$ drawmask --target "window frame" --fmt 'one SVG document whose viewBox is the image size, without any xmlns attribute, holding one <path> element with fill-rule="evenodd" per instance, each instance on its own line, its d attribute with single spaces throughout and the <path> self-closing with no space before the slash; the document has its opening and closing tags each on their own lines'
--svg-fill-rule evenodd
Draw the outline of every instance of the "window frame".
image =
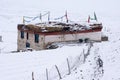
<svg viewBox="0 0 120 80">
<path fill-rule="evenodd" d="M 24 31 L 19 32 L 22 33 L 20 35 L 21 39 L 24 39 Z"/>
<path fill-rule="evenodd" d="M 30 48 L 30 43 L 26 42 L 26 48 Z"/>
<path fill-rule="evenodd" d="M 35 43 L 39 43 L 39 34 L 34 34 L 34 41 Z"/>
<path fill-rule="evenodd" d="M 27 31 L 26 36 L 27 41 L 29 38 L 29 33 Z"/>
</svg>

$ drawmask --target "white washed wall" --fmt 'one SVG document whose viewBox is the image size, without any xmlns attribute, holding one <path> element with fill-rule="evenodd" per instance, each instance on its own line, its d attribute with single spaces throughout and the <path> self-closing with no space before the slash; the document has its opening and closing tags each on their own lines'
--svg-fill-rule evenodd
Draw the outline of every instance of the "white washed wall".
<svg viewBox="0 0 120 80">
<path fill-rule="evenodd" d="M 92 32 L 88 33 L 85 33 L 73 34 L 59 35 L 50 35 L 45 37 L 45 42 L 46 44 L 52 42 L 66 41 L 70 41 L 82 39 L 89 38 L 90 40 L 101 41 L 101 32 Z"/>
<path fill-rule="evenodd" d="M 89 38 L 90 40 L 101 41 L 101 32 L 90 32 L 92 33 L 87 33 L 83 34 L 85 33 L 79 34 L 78 35 L 77 39 L 82 39 L 80 38 L 86 39 L 84 38 Z"/>
</svg>

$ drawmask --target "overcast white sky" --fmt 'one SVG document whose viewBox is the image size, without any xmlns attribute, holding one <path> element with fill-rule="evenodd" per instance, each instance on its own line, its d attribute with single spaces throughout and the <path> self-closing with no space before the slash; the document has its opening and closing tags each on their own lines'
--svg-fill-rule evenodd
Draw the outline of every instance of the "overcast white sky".
<svg viewBox="0 0 120 80">
<path fill-rule="evenodd" d="M 29 14 L 32 15 L 33 15 L 36 11 L 35 16 L 37 12 L 38 13 L 45 11 L 49 11 L 51 12 L 51 16 L 54 17 L 62 16 L 66 10 L 68 11 L 70 19 L 71 17 L 70 18 L 71 14 L 74 19 L 78 19 L 79 16 L 81 19 L 81 16 L 85 18 L 89 17 L 87 16 L 89 15 L 93 15 L 94 10 L 95 11 L 98 17 L 99 16 L 104 15 L 104 16 L 108 15 L 113 16 L 113 14 L 119 16 L 120 12 L 120 0 L 0 0 L 0 7 L 1 11 L 0 11 L 1 13 L 0 14 L 8 13 L 9 15 L 12 11 L 12 14 L 16 14 L 20 13 L 19 15 L 23 16 L 26 15 L 28 16 Z M 26 13 L 27 11 L 28 13 L 28 14 Z M 16 10 L 16 13 L 15 12 Z"/>
<path fill-rule="evenodd" d="M 78 12 L 85 11 L 112 11 L 110 10 L 115 11 L 119 11 L 120 7 L 120 0 L 0 0 L 0 7 L 4 8 L 8 8 L 8 5 L 10 9 L 20 9 L 24 8 L 22 9 L 28 8 L 26 9 L 31 8 L 36 8 L 42 10 L 46 10 L 53 11 L 51 10 L 58 11 L 65 10 Z"/>
</svg>

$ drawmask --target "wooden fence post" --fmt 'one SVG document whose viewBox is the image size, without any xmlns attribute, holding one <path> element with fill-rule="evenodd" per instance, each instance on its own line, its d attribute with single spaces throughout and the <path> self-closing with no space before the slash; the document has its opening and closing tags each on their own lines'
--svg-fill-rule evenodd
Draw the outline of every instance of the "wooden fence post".
<svg viewBox="0 0 120 80">
<path fill-rule="evenodd" d="M 85 54 L 85 50 L 83 48 L 83 54 L 82 54 L 84 59 L 83 60 L 83 64 L 85 61 L 86 55 Z"/>
<path fill-rule="evenodd" d="M 34 80 L 34 72 L 32 72 L 32 80 Z"/>
<path fill-rule="evenodd" d="M 0 36 L 0 42 L 2 42 L 2 36 Z"/>
<path fill-rule="evenodd" d="M 48 80 L 48 69 L 46 67 L 46 76 L 47 80 Z"/>
<path fill-rule="evenodd" d="M 68 69 L 68 74 L 69 76 L 71 72 L 70 67 L 69 61 L 67 57 L 67 61 Z"/>
<path fill-rule="evenodd" d="M 57 71 L 59 76 L 59 79 L 62 79 L 61 75 L 57 66 L 55 65 Z"/>
</svg>

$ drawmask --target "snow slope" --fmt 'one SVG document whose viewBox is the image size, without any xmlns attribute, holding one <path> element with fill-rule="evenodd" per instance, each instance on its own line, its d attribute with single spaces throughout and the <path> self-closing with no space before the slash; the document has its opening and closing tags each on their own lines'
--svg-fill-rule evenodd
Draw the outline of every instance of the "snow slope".
<svg viewBox="0 0 120 80">
<path fill-rule="evenodd" d="M 40 51 L 27 52 L 21 53 L 2 54 L 0 56 L 0 72 L 1 70 L 0 76 L 2 80 L 10 80 L 14 79 L 21 80 L 27 80 L 31 79 L 31 75 L 33 71 L 34 72 L 36 77 L 38 80 L 42 78 L 44 80 L 45 80 L 46 76 L 45 77 L 45 72 L 46 68 L 50 71 L 52 68 L 52 72 L 56 70 L 55 68 L 54 70 L 54 65 L 56 65 L 61 68 L 65 69 L 67 68 L 66 61 L 67 58 L 72 59 L 72 58 L 75 59 L 75 57 L 80 55 L 81 54 L 83 49 L 87 48 L 87 46 L 85 45 L 81 45 L 81 47 L 76 45 L 77 46 L 71 46 L 71 47 L 69 46 L 63 47 L 59 49 L 52 50 Z M 52 76 L 57 75 L 55 74 L 49 74 Z M 62 63 L 63 63 L 65 64 L 61 66 Z M 72 65 L 72 61 L 70 64 Z M 69 50 L 74 49 L 71 51 Z M 74 65 L 74 60 L 73 63 Z M 65 53 L 67 54 L 64 54 Z"/>
<path fill-rule="evenodd" d="M 97 78 L 100 78 L 98 79 L 101 80 L 120 80 L 120 70 L 119 72 L 120 64 L 120 44 L 119 46 L 120 42 L 120 36 L 119 38 L 120 33 L 119 29 L 120 23 L 119 25 L 120 18 L 119 20 L 119 15 L 113 16 L 104 16 L 103 19 L 101 19 L 103 22 L 104 27 L 103 31 L 105 35 L 106 34 L 109 38 L 109 41 L 100 43 L 94 43 L 94 45 L 91 49 L 91 51 L 89 57 L 88 57 L 86 62 L 84 63 L 86 64 L 81 65 L 76 69 L 78 70 L 73 71 L 73 73 L 69 76 L 68 76 L 62 80 L 92 80 L 94 79 L 95 80 L 98 80 Z M 98 74 L 96 79 L 94 74 L 94 72 L 96 69 L 95 63 L 96 63 L 94 59 L 95 57 L 96 56 L 100 56 L 103 61 L 104 65 L 103 63 L 103 67 L 104 73 L 103 74 L 99 74 L 99 71 Z"/>
</svg>

